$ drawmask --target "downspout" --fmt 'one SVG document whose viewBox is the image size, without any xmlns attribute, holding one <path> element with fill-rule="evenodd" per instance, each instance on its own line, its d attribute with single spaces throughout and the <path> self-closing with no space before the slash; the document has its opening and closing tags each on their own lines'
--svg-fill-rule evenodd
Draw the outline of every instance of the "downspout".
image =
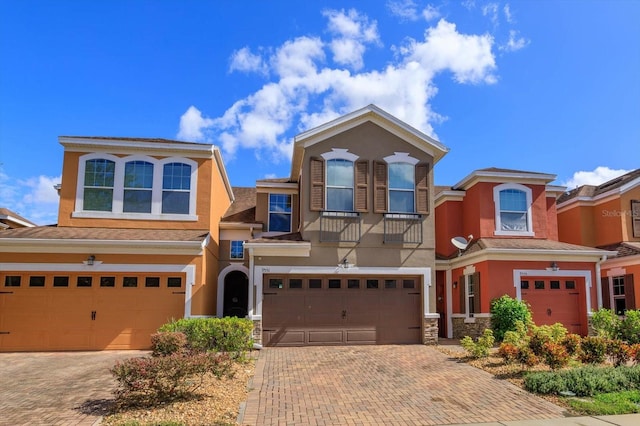
<svg viewBox="0 0 640 426">
<path fill-rule="evenodd" d="M 601 273 L 601 264 L 607 260 L 607 255 L 603 255 L 601 259 L 597 262 L 596 263 L 596 277 L 597 299 L 597 306 L 600 310 L 603 306 L 602 296 Z"/>
</svg>

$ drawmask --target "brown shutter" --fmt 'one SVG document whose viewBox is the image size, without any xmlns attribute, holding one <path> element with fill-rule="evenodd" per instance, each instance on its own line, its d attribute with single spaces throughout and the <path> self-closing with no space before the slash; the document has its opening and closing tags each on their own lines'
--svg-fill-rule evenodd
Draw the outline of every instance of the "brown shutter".
<svg viewBox="0 0 640 426">
<path fill-rule="evenodd" d="M 383 213 L 387 211 L 387 183 L 388 179 L 387 174 L 387 164 L 383 162 L 374 161 L 374 213 Z"/>
<path fill-rule="evenodd" d="M 636 310 L 635 295 L 634 282 L 632 273 L 624 276 L 624 282 L 625 300 L 626 310 Z"/>
<path fill-rule="evenodd" d="M 609 279 L 610 278 L 604 277 L 602 278 L 601 279 L 601 284 L 602 296 L 603 308 L 607 309 L 611 309 L 611 298 L 609 286 Z"/>
<path fill-rule="evenodd" d="M 640 237 L 640 200 L 631 200 L 632 225 L 632 231 L 634 237 Z"/>
<path fill-rule="evenodd" d="M 477 313 L 476 314 L 481 312 L 480 307 L 480 273 L 476 271 L 473 275 L 474 291 L 474 313 Z"/>
<path fill-rule="evenodd" d="M 425 214 L 429 214 L 428 178 L 429 164 L 425 163 L 422 163 L 415 166 L 415 181 L 416 213 Z"/>
<path fill-rule="evenodd" d="M 355 210 L 359 212 L 367 212 L 369 205 L 368 199 L 369 191 L 369 172 L 368 170 L 369 162 L 365 160 L 355 162 Z"/>
<path fill-rule="evenodd" d="M 325 195 L 325 183 L 324 162 L 323 158 L 315 157 L 310 158 L 310 211 L 320 211 L 324 209 Z"/>
<path fill-rule="evenodd" d="M 466 313 L 465 305 L 466 285 L 465 276 L 461 275 L 458 282 L 459 295 L 460 305 L 460 313 Z"/>
</svg>

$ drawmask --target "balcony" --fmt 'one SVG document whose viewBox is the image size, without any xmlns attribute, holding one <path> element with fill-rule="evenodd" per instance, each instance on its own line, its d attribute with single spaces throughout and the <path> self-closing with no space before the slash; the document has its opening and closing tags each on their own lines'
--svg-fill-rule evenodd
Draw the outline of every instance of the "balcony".
<svg viewBox="0 0 640 426">
<path fill-rule="evenodd" d="M 361 237 L 361 218 L 359 212 L 327 211 L 322 211 L 320 218 L 320 242 L 359 242 Z"/>
<path fill-rule="evenodd" d="M 423 236 L 422 215 L 418 214 L 404 214 L 388 213 L 384 215 L 384 243 L 418 244 L 422 244 L 423 240 Z"/>
</svg>

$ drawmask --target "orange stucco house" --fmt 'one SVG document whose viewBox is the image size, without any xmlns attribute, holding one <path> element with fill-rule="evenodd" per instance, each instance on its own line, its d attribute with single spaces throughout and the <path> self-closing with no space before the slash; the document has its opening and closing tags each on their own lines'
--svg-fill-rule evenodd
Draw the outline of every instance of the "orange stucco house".
<svg viewBox="0 0 640 426">
<path fill-rule="evenodd" d="M 614 255 L 608 255 L 601 264 L 600 283 L 602 291 L 602 299 L 598 301 L 600 306 L 614 309 L 620 316 L 628 309 L 638 309 L 640 305 L 640 168 L 597 186 L 583 185 L 564 194 L 557 201 L 559 232 L 559 239 L 562 241 L 615 251 Z"/>
<path fill-rule="evenodd" d="M 544 324 L 563 323 L 570 332 L 587 334 L 589 315 L 597 308 L 599 264 L 604 257 L 614 252 L 559 241 L 556 205 L 557 198 L 566 188 L 550 185 L 556 175 L 533 172 L 493 168 L 476 170 L 452 187 L 438 187 L 435 198 L 436 250 L 438 256 L 436 282 L 438 310 L 441 314 L 440 336 L 459 338 L 465 335 L 477 336 L 490 325 L 490 301 L 505 294 L 530 303 L 535 323 Z"/>
</svg>

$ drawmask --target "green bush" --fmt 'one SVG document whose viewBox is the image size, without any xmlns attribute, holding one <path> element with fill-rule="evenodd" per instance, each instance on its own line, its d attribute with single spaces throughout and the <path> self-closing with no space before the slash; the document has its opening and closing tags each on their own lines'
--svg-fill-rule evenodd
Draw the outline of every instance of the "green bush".
<svg viewBox="0 0 640 426">
<path fill-rule="evenodd" d="M 527 326 L 531 321 L 532 316 L 529 307 L 525 302 L 512 298 L 507 295 L 504 295 L 499 298 L 492 300 L 490 308 L 491 318 L 491 325 L 496 341 L 503 341 L 506 331 L 516 331 L 516 322 L 520 321 Z"/>
<path fill-rule="evenodd" d="M 567 351 L 570 356 L 575 356 L 580 354 L 581 348 L 582 337 L 578 334 L 570 333 L 565 336 L 561 343 L 565 347 Z"/>
<path fill-rule="evenodd" d="M 593 313 L 592 320 L 592 324 L 597 336 L 609 339 L 614 339 L 618 337 L 618 331 L 620 327 L 620 320 L 613 310 L 607 309 L 599 309 Z"/>
<path fill-rule="evenodd" d="M 188 318 L 175 320 L 160 327 L 159 332 L 181 332 L 185 334 L 187 338 L 187 346 L 194 351 L 215 351 L 231 353 L 235 357 L 239 357 L 252 348 L 253 342 L 252 335 L 253 325 L 251 320 L 243 318 L 229 317 L 223 318 Z"/>
<path fill-rule="evenodd" d="M 606 358 L 607 345 L 607 341 L 605 338 L 597 336 L 588 336 L 583 338 L 581 344 L 581 351 L 579 355 L 580 361 L 584 363 L 595 364 L 600 364 L 604 362 Z"/>
<path fill-rule="evenodd" d="M 567 334 L 566 328 L 560 323 L 556 323 L 550 326 L 546 325 L 539 326 L 533 325 L 529 327 L 529 345 L 533 352 L 538 356 L 544 356 L 544 347 L 546 343 L 560 344 L 564 339 Z"/>
<path fill-rule="evenodd" d="M 152 355 L 153 357 L 162 356 L 168 356 L 174 354 L 183 352 L 186 348 L 187 344 L 187 339 L 185 334 L 181 332 L 162 332 L 151 335 Z"/>
<path fill-rule="evenodd" d="M 510 364 L 518 360 L 520 356 L 520 348 L 514 344 L 506 342 L 502 342 L 498 350 L 498 355 L 504 359 L 506 363 Z"/>
<path fill-rule="evenodd" d="M 205 374 L 211 373 L 219 378 L 230 373 L 232 364 L 228 354 L 200 353 L 188 355 L 179 354 L 157 357 L 146 357 L 132 358 L 122 361 L 118 361 L 110 370 L 118 384 L 118 389 L 114 392 L 120 403 L 127 405 L 152 405 L 189 396 L 199 387 Z"/>
<path fill-rule="evenodd" d="M 546 363 L 551 369 L 556 370 L 566 366 L 569 363 L 570 357 L 566 349 L 563 345 L 556 343 L 548 342 L 544 344 L 543 351 L 543 357 Z"/>
<path fill-rule="evenodd" d="M 640 366 L 626 367 L 604 367 L 586 366 L 586 367 L 564 370 L 556 372 L 533 372 L 526 375 L 524 381 L 525 389 L 532 392 L 544 394 L 559 394 L 564 391 L 569 391 L 579 396 L 592 396 L 600 393 L 615 392 L 633 389 L 640 389 Z"/>
<path fill-rule="evenodd" d="M 490 329 L 485 329 L 482 336 L 475 341 L 469 336 L 465 336 L 460 342 L 461 346 L 468 352 L 471 357 L 475 358 L 479 358 L 488 357 L 490 349 L 492 348 L 495 341 L 492 330 Z"/>
<path fill-rule="evenodd" d="M 640 391 L 635 390 L 633 391 L 627 391 L 594 395 L 593 401 L 586 401 L 582 399 L 571 399 L 568 401 L 573 411 L 581 415 L 610 415 L 634 413 L 640 412 Z"/>
<path fill-rule="evenodd" d="M 630 346 L 618 339 L 615 339 L 607 341 L 606 354 L 610 359 L 614 366 L 620 366 L 626 364 L 630 358 L 631 352 Z"/>
<path fill-rule="evenodd" d="M 620 322 L 618 330 L 618 338 L 625 341 L 630 344 L 640 343 L 640 310 L 627 310 L 624 317 Z"/>
</svg>

